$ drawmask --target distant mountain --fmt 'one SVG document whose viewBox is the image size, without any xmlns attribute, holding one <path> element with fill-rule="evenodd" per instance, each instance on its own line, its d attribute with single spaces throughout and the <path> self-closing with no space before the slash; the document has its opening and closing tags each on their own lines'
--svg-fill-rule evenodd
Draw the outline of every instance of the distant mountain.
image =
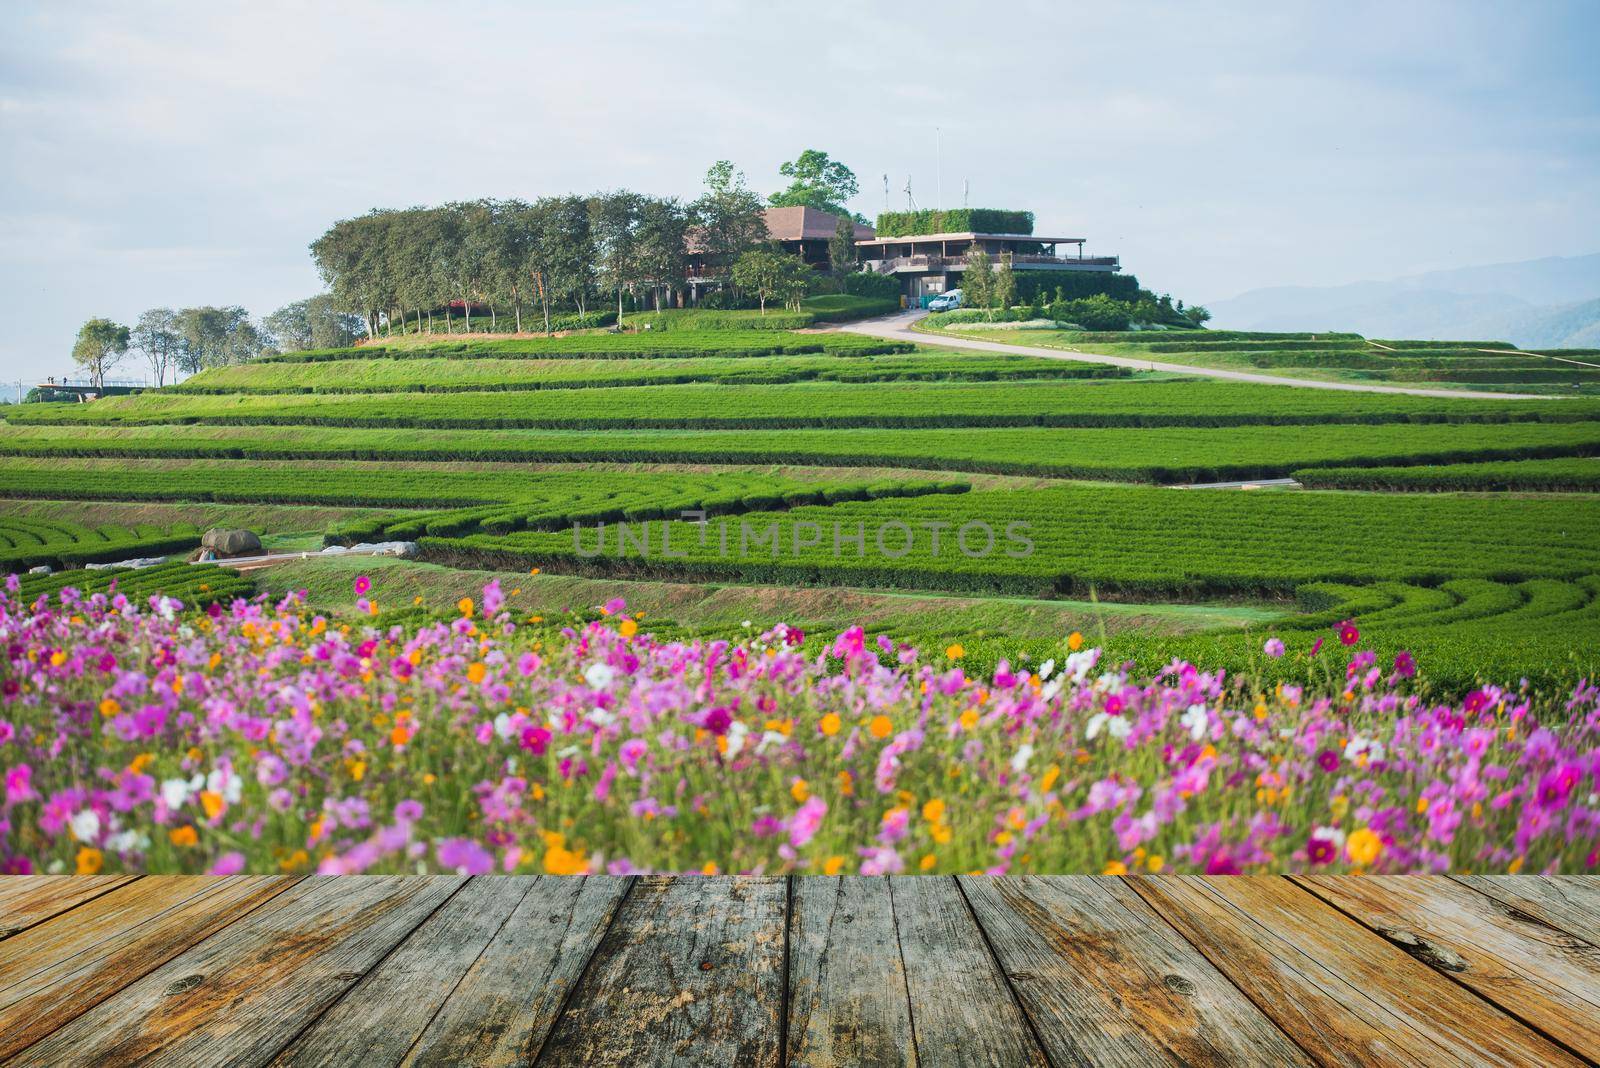
<svg viewBox="0 0 1600 1068">
<path fill-rule="evenodd" d="M 1208 302 L 1213 327 L 1256 330 L 1354 330 L 1371 337 L 1510 341 L 1524 347 L 1600 347 L 1600 254 L 1429 272 L 1387 281 L 1367 281 L 1332 287 L 1272 287 L 1253 290 L 1230 299 Z"/>
</svg>

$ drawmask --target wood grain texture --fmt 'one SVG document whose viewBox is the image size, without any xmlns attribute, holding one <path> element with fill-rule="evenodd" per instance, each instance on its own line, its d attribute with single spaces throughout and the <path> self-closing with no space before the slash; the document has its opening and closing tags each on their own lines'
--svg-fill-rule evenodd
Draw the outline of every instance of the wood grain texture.
<svg viewBox="0 0 1600 1068">
<path fill-rule="evenodd" d="M 1086 876 L 993 878 L 966 876 L 959 879 L 975 914 L 1054 1064 L 1130 1065 L 1171 1064 L 1309 1064 L 1305 1054 L 1208 961 L 1119 879 Z"/>
<path fill-rule="evenodd" d="M 788 1063 L 816 1068 L 862 1064 L 891 1066 L 917 1064 L 906 978 L 902 962 L 891 888 L 888 879 L 860 877 L 806 877 L 793 880 L 789 936 Z"/>
<path fill-rule="evenodd" d="M 110 1065 L 155 1058 L 198 1068 L 260 1064 L 268 1061 L 461 887 L 459 877 L 346 877 L 305 878 L 210 938 L 163 965 L 18 1055 L 16 1065 Z"/>
<path fill-rule="evenodd" d="M 1527 918 L 1564 931 L 1600 947 L 1600 877 L 1588 876 L 1545 877 L 1541 876 L 1456 876 L 1456 880 L 1494 899 L 1510 918 L 1521 920 Z"/>
<path fill-rule="evenodd" d="M 1160 876 L 1126 881 L 1319 1063 L 1334 1065 L 1522 1065 L 1533 1059 L 1548 1066 L 1582 1063 L 1508 1016 L 1290 882 L 1278 877 L 1230 877 Z"/>
<path fill-rule="evenodd" d="M 1504 1010 L 1588 1059 L 1600 1059 L 1600 948 L 1534 918 L 1510 916 L 1500 903 L 1472 888 L 1449 879 L 1422 880 L 1412 877 L 1296 876 L 1296 881 L 1432 968 L 1439 970 Z"/>
<path fill-rule="evenodd" d="M 901 956 L 904 963 L 920 1063 L 925 1068 L 1000 1068 L 1044 1066 L 1047 1061 L 953 878 L 920 876 L 891 878 Z"/>
<path fill-rule="evenodd" d="M 541 877 L 473 964 L 406 1059 L 406 1064 L 446 1067 L 458 1065 L 521 1065 L 531 1063 L 550 1033 L 568 997 L 609 928 L 631 884 L 630 878 L 592 877 Z"/>
<path fill-rule="evenodd" d="M 709 1064 L 748 1066 L 776 1065 L 780 1050 L 787 887 L 782 878 L 643 878 L 634 886 L 542 1052 L 539 1063 L 558 1065 L 632 1064 L 700 1066 Z"/>
<path fill-rule="evenodd" d="M 224 880 L 195 876 L 131 881 L 0 943 L 0 1060 L 64 1025 L 294 884 L 291 877 L 259 877 Z"/>
<path fill-rule="evenodd" d="M 137 876 L 125 875 L 101 876 L 0 876 L 0 941 L 133 880 Z"/>
<path fill-rule="evenodd" d="M 475 878 L 413 932 L 390 955 L 344 995 L 274 1061 L 286 1065 L 394 1065 L 400 1063 L 472 966 L 536 881 L 533 877 Z"/>
</svg>

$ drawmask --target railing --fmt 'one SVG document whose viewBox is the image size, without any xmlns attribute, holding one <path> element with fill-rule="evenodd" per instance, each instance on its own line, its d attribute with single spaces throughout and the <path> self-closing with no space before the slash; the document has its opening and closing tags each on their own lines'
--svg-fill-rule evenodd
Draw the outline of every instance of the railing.
<svg viewBox="0 0 1600 1068">
<path fill-rule="evenodd" d="M 882 274 L 888 274 L 903 270 L 917 271 L 964 270 L 968 263 L 965 256 L 914 255 L 864 261 L 869 270 Z M 1116 256 L 1088 257 L 1052 256 L 1033 254 L 1017 254 L 1010 257 L 1013 266 L 1065 269 L 1098 267 L 1119 268 L 1121 259 Z M 998 257 L 991 257 L 991 263 L 995 263 Z"/>
</svg>

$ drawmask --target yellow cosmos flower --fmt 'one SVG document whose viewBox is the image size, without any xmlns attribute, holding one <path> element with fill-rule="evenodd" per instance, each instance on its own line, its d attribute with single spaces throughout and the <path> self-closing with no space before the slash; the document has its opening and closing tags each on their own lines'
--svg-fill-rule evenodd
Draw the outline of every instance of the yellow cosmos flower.
<svg viewBox="0 0 1600 1068">
<path fill-rule="evenodd" d="M 946 650 L 946 655 L 949 660 L 959 660 L 965 656 L 965 652 L 964 648 L 961 644 L 957 643 L 949 646 Z"/>
<path fill-rule="evenodd" d="M 197 844 L 198 838 L 196 831 L 192 826 L 180 826 L 169 831 L 169 839 L 174 846 L 181 847 L 192 847 Z"/>
<path fill-rule="evenodd" d="M 1083 635 L 1079 632 L 1075 631 L 1068 636 L 1067 643 L 1070 650 L 1075 652 L 1081 649 L 1084 643 Z"/>
<path fill-rule="evenodd" d="M 836 713 L 831 712 L 824 715 L 819 722 L 819 728 L 825 736 L 834 736 L 842 729 L 842 718 Z"/>
<path fill-rule="evenodd" d="M 935 798 L 925 803 L 922 808 L 922 816 L 927 822 L 936 823 L 940 822 L 945 814 L 946 806 L 944 800 Z"/>
<path fill-rule="evenodd" d="M 1351 833 L 1346 842 L 1346 852 L 1350 860 L 1357 865 L 1366 866 L 1371 865 L 1382 851 L 1383 843 L 1379 835 L 1367 826 Z"/>
<path fill-rule="evenodd" d="M 868 728 L 873 737 L 880 740 L 888 736 L 893 730 L 893 723 L 887 716 L 879 714 L 869 722 Z"/>
<path fill-rule="evenodd" d="M 845 857 L 838 855 L 833 855 L 826 859 L 823 866 L 823 871 L 826 876 L 838 876 L 845 862 Z"/>
<path fill-rule="evenodd" d="M 795 801 L 799 803 L 804 803 L 809 797 L 809 785 L 806 780 L 798 778 L 791 783 L 790 792 Z"/>
<path fill-rule="evenodd" d="M 93 875 L 98 873 L 103 865 L 103 855 L 100 850 L 89 847 L 81 847 L 76 856 L 76 874 L 81 875 Z"/>
</svg>

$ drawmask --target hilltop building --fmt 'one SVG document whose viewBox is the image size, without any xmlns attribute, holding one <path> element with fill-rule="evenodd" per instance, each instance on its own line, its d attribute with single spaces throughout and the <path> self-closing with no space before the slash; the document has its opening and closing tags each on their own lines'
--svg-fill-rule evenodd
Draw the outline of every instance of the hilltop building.
<svg viewBox="0 0 1600 1068">
<path fill-rule="evenodd" d="M 1085 238 L 1034 235 L 1032 212 L 988 209 L 958 209 L 949 211 L 919 211 L 880 214 L 876 235 L 857 241 L 858 255 L 864 269 L 901 279 L 905 297 L 914 305 L 960 286 L 968 253 L 981 248 L 995 264 L 1008 256 L 1015 271 L 1082 272 L 1112 273 L 1121 269 L 1119 256 L 1085 256 Z"/>
<path fill-rule="evenodd" d="M 813 269 L 824 272 L 830 270 L 828 247 L 837 230 L 839 219 L 836 215 L 806 206 L 766 208 L 764 214 L 769 239 L 781 247 L 784 252 L 800 256 Z M 729 278 L 729 265 L 709 263 L 699 246 L 692 231 L 687 240 L 686 277 L 692 302 L 696 302 L 704 292 L 721 287 Z M 855 240 L 859 242 L 875 237 L 873 227 L 853 222 Z"/>
</svg>

